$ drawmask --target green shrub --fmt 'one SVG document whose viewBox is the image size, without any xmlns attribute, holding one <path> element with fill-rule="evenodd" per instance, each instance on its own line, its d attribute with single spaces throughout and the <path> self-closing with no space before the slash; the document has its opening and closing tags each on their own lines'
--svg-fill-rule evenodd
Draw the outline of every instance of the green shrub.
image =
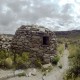
<svg viewBox="0 0 80 80">
<path fill-rule="evenodd" d="M 52 66 L 48 66 L 50 67 L 44 68 L 42 66 L 42 72 L 46 72 L 46 71 L 50 72 L 52 70 Z"/>
<path fill-rule="evenodd" d="M 17 69 L 21 68 L 19 69 L 26 68 L 27 68 L 28 64 L 29 66 L 29 62 L 28 58 L 29 60 L 28 55 L 29 54 L 23 53 L 22 56 L 21 56 L 17 54 L 16 55 L 16 67 Z"/>
<path fill-rule="evenodd" d="M 22 56 L 23 61 L 27 61 L 29 58 L 29 53 L 28 52 L 24 52 L 23 51 Z"/>
<path fill-rule="evenodd" d="M 9 57 L 10 58 L 6 58 L 4 64 L 6 68 L 11 68 L 13 63 L 12 59 Z"/>
<path fill-rule="evenodd" d="M 5 59 L 0 59 L 0 67 L 2 68 L 6 67 L 4 65 Z"/>
<path fill-rule="evenodd" d="M 12 55 L 10 51 L 4 50 L 0 50 L 0 67 L 3 68 L 7 68 L 12 65 L 12 61 L 13 62 L 11 57 Z"/>
<path fill-rule="evenodd" d="M 36 59 L 34 63 L 36 67 L 41 68 L 42 68 L 42 64 L 40 59 Z"/>
<path fill-rule="evenodd" d="M 24 62 L 22 58 L 22 56 L 21 58 L 18 54 L 16 57 L 16 68 L 18 69 L 19 68 L 23 68 L 23 64 Z"/>
<path fill-rule="evenodd" d="M 56 65 L 58 62 L 60 58 L 58 55 L 55 55 L 52 59 L 51 62 L 53 62 L 51 63 Z"/>
<path fill-rule="evenodd" d="M 80 49 L 78 50 L 77 50 L 75 55 L 73 56 L 75 56 L 72 60 L 73 65 L 72 63 L 73 68 L 72 66 L 72 72 L 73 72 L 75 77 L 79 76 L 80 74 Z"/>
<path fill-rule="evenodd" d="M 63 44 L 59 44 L 58 43 L 57 50 L 61 55 L 63 52 L 64 48 Z"/>
<path fill-rule="evenodd" d="M 76 48 L 76 44 L 72 44 L 71 46 L 70 44 L 70 50 L 69 48 L 70 54 L 69 59 L 71 68 L 70 66 L 70 68 L 66 73 L 66 79 L 64 80 L 70 80 L 68 79 L 73 80 L 78 80 L 75 78 L 80 77 L 80 49 L 78 45 Z M 72 45 L 73 45 L 73 46 L 72 47 Z"/>
<path fill-rule="evenodd" d="M 1 50 L 0 53 L 0 59 L 5 59 L 7 57 L 5 51 Z"/>
<path fill-rule="evenodd" d="M 20 73 L 16 76 L 23 77 L 21 76 L 26 76 L 26 73 L 24 72 Z"/>
<path fill-rule="evenodd" d="M 0 67 L 3 68 L 4 67 L 9 68 L 13 67 L 18 68 L 27 68 L 29 64 L 29 52 L 23 52 L 22 55 L 16 54 L 15 53 L 16 57 L 15 55 L 15 62 L 16 62 L 13 66 L 14 56 L 12 53 L 12 52 L 4 50 L 1 50 L 0 53 Z"/>
</svg>

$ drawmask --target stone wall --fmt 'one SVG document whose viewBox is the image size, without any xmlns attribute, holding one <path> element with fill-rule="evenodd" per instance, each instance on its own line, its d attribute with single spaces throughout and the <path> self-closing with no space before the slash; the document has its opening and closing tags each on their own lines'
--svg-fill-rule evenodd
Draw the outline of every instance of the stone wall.
<svg viewBox="0 0 80 80">
<path fill-rule="evenodd" d="M 13 35 L 5 34 L 0 34 L 0 50 L 10 50 L 11 47 L 11 43 Z"/>
<path fill-rule="evenodd" d="M 24 25 L 19 28 L 18 29 L 15 34 L 12 40 L 12 42 L 11 46 L 12 50 L 16 52 L 17 53 L 22 54 L 20 53 L 28 51 L 32 54 L 30 54 L 30 58 L 34 60 L 36 56 L 37 57 L 38 57 L 45 61 L 46 63 L 50 62 L 50 58 L 52 55 L 53 57 L 55 53 L 56 55 L 56 37 L 54 33 L 55 32 L 52 32 L 46 28 L 42 27 L 43 26 L 31 25 Z M 48 37 L 49 39 L 48 44 L 46 45 L 43 44 L 43 37 Z"/>
</svg>

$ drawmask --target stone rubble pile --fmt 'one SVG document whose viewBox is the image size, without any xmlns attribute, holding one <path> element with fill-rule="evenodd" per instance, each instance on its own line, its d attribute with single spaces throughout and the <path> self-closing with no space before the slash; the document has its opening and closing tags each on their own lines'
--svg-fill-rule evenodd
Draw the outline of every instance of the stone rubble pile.
<svg viewBox="0 0 80 80">
<path fill-rule="evenodd" d="M 12 37 L 14 37 L 12 35 L 10 36 L 3 34 L 1 34 L 0 37 L 0 50 L 4 49 L 9 50 L 11 46 Z"/>
</svg>

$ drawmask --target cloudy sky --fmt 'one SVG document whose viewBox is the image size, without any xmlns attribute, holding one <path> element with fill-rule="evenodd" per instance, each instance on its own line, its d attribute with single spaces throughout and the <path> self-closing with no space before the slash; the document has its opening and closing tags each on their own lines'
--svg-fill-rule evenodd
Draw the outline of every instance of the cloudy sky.
<svg viewBox="0 0 80 80">
<path fill-rule="evenodd" d="M 80 29 L 80 0 L 0 0 L 0 33 L 12 33 L 14 34 L 17 28 L 24 24 L 35 24 L 42 25 L 54 31 L 57 30 L 67 30 Z"/>
</svg>

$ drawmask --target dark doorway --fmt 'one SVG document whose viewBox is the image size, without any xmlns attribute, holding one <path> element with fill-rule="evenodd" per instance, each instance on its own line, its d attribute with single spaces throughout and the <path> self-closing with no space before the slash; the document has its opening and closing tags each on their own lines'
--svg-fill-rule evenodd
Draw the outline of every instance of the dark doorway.
<svg viewBox="0 0 80 80">
<path fill-rule="evenodd" d="M 43 45 L 48 45 L 49 43 L 49 37 L 48 36 L 44 36 L 43 39 Z"/>
</svg>

